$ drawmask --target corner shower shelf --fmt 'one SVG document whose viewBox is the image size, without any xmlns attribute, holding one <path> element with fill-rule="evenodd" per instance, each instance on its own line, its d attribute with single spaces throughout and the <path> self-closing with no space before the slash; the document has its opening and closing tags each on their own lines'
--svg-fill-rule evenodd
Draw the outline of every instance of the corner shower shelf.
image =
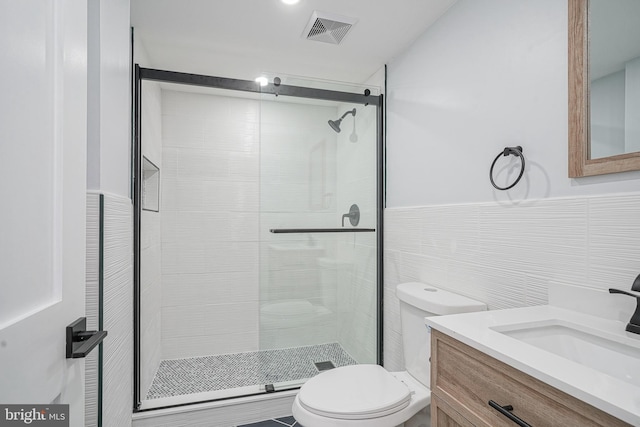
<svg viewBox="0 0 640 427">
<path fill-rule="evenodd" d="M 270 233 L 336 233 L 359 232 L 373 232 L 377 231 L 373 228 L 310 228 L 306 229 L 270 229 Z"/>
</svg>

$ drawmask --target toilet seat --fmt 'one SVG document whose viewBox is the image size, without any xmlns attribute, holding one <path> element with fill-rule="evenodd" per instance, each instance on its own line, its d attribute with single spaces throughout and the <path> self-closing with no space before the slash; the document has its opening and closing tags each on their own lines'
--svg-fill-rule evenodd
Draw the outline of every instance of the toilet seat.
<svg viewBox="0 0 640 427">
<path fill-rule="evenodd" d="M 314 414 L 324 417 L 346 420 L 359 420 L 383 417 L 400 411 L 410 404 L 412 393 L 408 386 L 379 365 L 368 365 L 364 364 L 341 367 L 324 372 L 308 380 L 298 393 L 298 401 L 303 408 Z"/>
</svg>

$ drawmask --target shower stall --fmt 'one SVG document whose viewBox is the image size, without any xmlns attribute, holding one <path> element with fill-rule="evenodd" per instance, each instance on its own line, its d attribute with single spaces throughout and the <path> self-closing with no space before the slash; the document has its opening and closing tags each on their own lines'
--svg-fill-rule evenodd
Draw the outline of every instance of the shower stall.
<svg viewBox="0 0 640 427">
<path fill-rule="evenodd" d="M 324 369 L 358 363 L 381 363 L 382 139 L 382 98 L 379 88 L 307 80 L 286 76 L 270 76 L 262 83 L 136 67 L 134 96 L 135 254 L 135 407 L 137 411 L 294 389 Z"/>
</svg>

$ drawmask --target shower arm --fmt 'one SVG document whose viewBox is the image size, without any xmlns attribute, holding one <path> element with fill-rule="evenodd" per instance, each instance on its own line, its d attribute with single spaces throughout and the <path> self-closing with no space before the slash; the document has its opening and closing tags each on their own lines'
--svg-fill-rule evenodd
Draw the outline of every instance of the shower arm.
<svg viewBox="0 0 640 427">
<path fill-rule="evenodd" d="M 354 108 L 355 109 L 346 112 L 341 116 L 339 120 L 341 120 L 345 118 L 348 114 L 352 114 L 355 118 L 356 114 L 356 109 Z"/>
</svg>

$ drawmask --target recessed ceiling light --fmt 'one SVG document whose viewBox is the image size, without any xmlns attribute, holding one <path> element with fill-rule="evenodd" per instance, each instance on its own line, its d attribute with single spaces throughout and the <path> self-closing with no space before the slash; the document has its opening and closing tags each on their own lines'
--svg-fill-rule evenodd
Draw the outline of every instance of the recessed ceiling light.
<svg viewBox="0 0 640 427">
<path fill-rule="evenodd" d="M 255 78 L 255 82 L 259 84 L 261 86 L 265 86 L 268 84 L 268 80 L 266 77 L 262 76 Z"/>
<path fill-rule="evenodd" d="M 298 0 L 280 0 L 284 3 L 288 5 L 293 5 L 298 3 L 300 1 Z"/>
</svg>

